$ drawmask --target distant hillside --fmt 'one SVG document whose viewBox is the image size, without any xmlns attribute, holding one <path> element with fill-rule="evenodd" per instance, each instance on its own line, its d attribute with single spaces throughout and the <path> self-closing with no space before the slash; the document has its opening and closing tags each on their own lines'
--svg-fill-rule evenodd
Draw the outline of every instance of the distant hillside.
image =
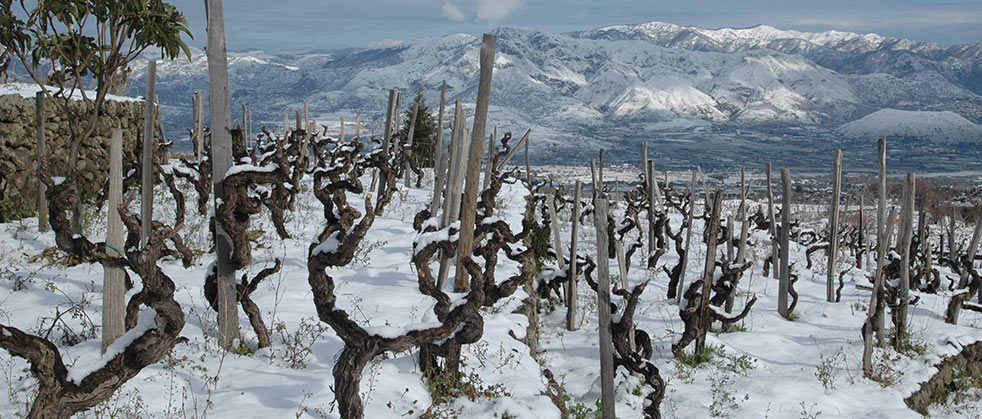
<svg viewBox="0 0 982 419">
<path fill-rule="evenodd" d="M 622 25 L 564 34 L 509 28 L 495 29 L 498 39 L 489 123 L 514 132 L 532 128 L 537 161 L 553 163 L 578 162 L 602 146 L 613 161 L 633 161 L 640 140 L 667 143 L 656 152 L 671 165 L 729 165 L 766 158 L 778 161 L 814 160 L 802 156 L 856 144 L 833 144 L 841 126 L 886 109 L 955 114 L 972 123 L 982 123 L 982 44 L 952 46 L 844 32 L 805 33 L 760 26 L 744 29 L 703 29 L 656 22 L 638 25 Z M 380 128 L 388 89 L 397 88 L 409 93 L 421 87 L 432 105 L 438 100 L 441 81 L 447 80 L 449 99 L 471 104 L 476 98 L 479 39 L 471 35 L 457 34 L 413 40 L 392 47 L 313 52 L 293 55 L 275 55 L 257 51 L 230 54 L 233 118 L 238 118 L 241 103 L 253 110 L 255 122 L 279 128 L 285 111 L 292 113 L 308 100 L 313 118 L 335 124 L 339 115 L 351 120 L 357 112 L 364 114 L 368 131 Z M 190 62 L 181 59 L 158 66 L 158 87 L 169 132 L 183 132 L 190 124 L 190 97 L 194 90 L 207 90 L 206 58 L 199 50 Z M 933 118 L 915 118 L 907 131 L 942 141 L 949 129 L 936 130 Z M 728 151 L 726 156 L 705 156 L 679 145 L 687 143 Z M 145 66 L 141 61 L 134 69 L 131 94 L 139 94 Z"/>
</svg>

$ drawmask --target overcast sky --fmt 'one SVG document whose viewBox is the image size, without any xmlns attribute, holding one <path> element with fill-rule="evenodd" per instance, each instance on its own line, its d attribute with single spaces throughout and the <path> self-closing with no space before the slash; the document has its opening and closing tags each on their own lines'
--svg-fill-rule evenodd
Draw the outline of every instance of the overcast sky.
<svg viewBox="0 0 982 419">
<path fill-rule="evenodd" d="M 460 32 L 478 34 L 501 26 L 540 29 L 551 33 L 590 29 L 606 25 L 659 21 L 710 28 L 727 27 L 747 27 L 765 23 L 779 28 L 809 31 L 839 30 L 915 39 L 949 44 L 982 42 L 982 0 L 957 1 L 949 0 L 693 0 L 681 1 L 627 0 L 236 0 L 224 2 L 228 47 L 232 50 L 263 49 L 272 52 L 295 52 L 323 49 L 371 46 L 428 36 Z M 183 11 L 188 20 L 195 38 L 192 44 L 198 46 L 206 44 L 204 0 L 169 0 Z"/>
</svg>

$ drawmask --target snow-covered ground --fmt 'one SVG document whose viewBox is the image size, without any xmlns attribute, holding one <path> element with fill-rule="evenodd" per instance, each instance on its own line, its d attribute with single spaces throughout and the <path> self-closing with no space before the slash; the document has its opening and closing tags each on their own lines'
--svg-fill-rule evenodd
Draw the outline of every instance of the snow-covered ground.
<svg viewBox="0 0 982 419">
<path fill-rule="evenodd" d="M 777 281 L 762 275 L 763 259 L 771 248 L 766 232 L 753 231 L 748 259 L 755 263 L 742 279 L 736 306 L 741 307 L 752 294 L 759 298 L 750 315 L 730 333 L 710 333 L 707 342 L 717 348 L 711 361 L 693 368 L 674 359 L 670 348 L 683 331 L 674 300 L 666 299 L 667 277 L 661 269 L 646 270 L 635 256 L 627 281 L 632 285 L 654 278 L 641 298 L 635 320 L 653 338 L 654 361 L 668 385 L 661 411 L 664 417 L 851 417 L 882 418 L 919 417 L 902 400 L 934 372 L 932 365 L 965 345 L 982 339 L 982 314 L 963 310 L 959 326 L 945 324 L 942 316 L 949 296 L 913 293 L 921 299 L 910 311 L 911 350 L 904 354 L 878 349 L 873 353 L 877 370 L 889 385 L 863 378 L 861 328 L 870 294 L 855 285 L 868 283 L 865 270 L 850 271 L 839 303 L 826 303 L 824 257 L 816 255 L 816 269 L 804 270 L 804 248 L 792 243 L 791 259 L 801 277 L 795 286 L 801 296 L 792 322 L 777 315 Z M 204 301 L 203 282 L 212 254 L 201 254 L 189 270 L 173 259 L 161 263 L 177 286 L 176 298 L 187 314 L 186 338 L 165 361 L 145 369 L 109 401 L 86 413 L 85 417 L 195 417 L 236 418 L 337 417 L 331 371 L 343 343 L 330 328 L 317 320 L 307 279 L 306 252 L 322 225 L 320 205 L 310 192 L 309 178 L 294 212 L 288 213 L 287 227 L 293 238 L 280 241 L 266 214 L 252 217 L 253 228 L 263 232 L 254 249 L 251 276 L 281 257 L 285 266 L 252 294 L 273 334 L 273 347 L 247 354 L 224 353 L 217 345 L 216 316 Z M 539 353 L 515 339 L 525 336 L 528 319 L 515 311 L 527 295 L 521 289 L 486 312 L 483 340 L 464 347 L 464 371 L 483 392 L 473 400 L 461 398 L 435 407 L 416 362 L 417 352 L 389 354 L 366 367 L 360 386 L 368 418 L 415 417 L 427 412 L 438 417 L 496 417 L 559 418 L 560 412 L 547 396 L 543 369 L 549 369 L 569 397 L 567 405 L 574 417 L 593 417 L 600 395 L 595 292 L 581 285 L 579 331 L 565 331 L 565 309 L 541 312 Z M 70 369 L 83 371 L 99 360 L 102 269 L 99 265 L 62 266 L 59 253 L 41 253 L 55 244 L 53 233 L 37 233 L 36 219 L 0 224 L 0 322 L 47 336 L 58 344 Z M 363 325 L 385 331 L 431 320 L 433 299 L 420 294 L 410 260 L 415 234 L 411 218 L 429 201 L 431 186 L 419 189 L 401 187 L 367 235 L 351 265 L 328 272 L 336 279 L 339 304 Z M 24 416 L 34 384 L 25 362 L 0 350 L 0 417 Z M 641 417 L 643 398 L 649 391 L 639 378 L 617 371 L 617 417 Z M 518 231 L 528 190 L 518 185 L 507 185 L 499 195 L 505 219 Z M 208 252 L 207 222 L 190 212 L 183 234 L 191 247 Z M 935 407 L 931 417 L 978 416 L 979 396 L 966 402 Z M 97 242 L 105 234 L 104 212 L 87 216 L 86 233 Z M 705 246 L 694 249 L 686 272 L 690 282 L 702 272 Z M 595 255 L 593 227 L 580 228 L 580 252 Z M 156 218 L 172 220 L 173 205 L 160 188 Z M 500 280 L 515 274 L 519 266 L 502 256 L 496 273 Z M 256 339 L 243 314 L 239 317 L 245 345 L 255 349 Z M 658 262 L 671 267 L 679 257 L 672 250 Z M 682 222 L 681 214 L 669 216 L 674 231 Z M 561 231 L 568 244 L 568 224 Z M 568 208 L 559 217 L 569 220 Z M 842 267 L 853 260 L 845 255 Z"/>
</svg>

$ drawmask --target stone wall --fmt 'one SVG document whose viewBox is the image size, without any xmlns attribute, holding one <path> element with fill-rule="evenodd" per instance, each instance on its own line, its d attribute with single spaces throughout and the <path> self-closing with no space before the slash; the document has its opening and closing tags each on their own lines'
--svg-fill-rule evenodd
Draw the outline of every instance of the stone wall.
<svg viewBox="0 0 982 419">
<path fill-rule="evenodd" d="M 25 211 L 32 212 L 35 205 L 37 192 L 36 172 L 35 99 L 16 94 L 0 95 L 0 220 Z M 91 138 L 83 144 L 79 153 L 81 173 L 80 192 L 83 197 L 90 196 L 102 188 L 108 173 L 108 160 L 110 136 L 113 128 L 122 128 L 124 132 L 124 167 L 138 161 L 139 152 L 137 148 L 138 136 L 142 129 L 143 103 L 138 101 L 117 102 L 108 100 L 103 106 L 103 116 L 98 120 L 96 129 Z M 67 175 L 70 134 L 67 118 L 57 111 L 55 104 L 46 99 L 44 109 L 46 120 L 44 125 L 47 150 L 52 176 L 63 176 Z M 87 106 L 81 102 L 73 102 L 72 107 Z"/>
</svg>

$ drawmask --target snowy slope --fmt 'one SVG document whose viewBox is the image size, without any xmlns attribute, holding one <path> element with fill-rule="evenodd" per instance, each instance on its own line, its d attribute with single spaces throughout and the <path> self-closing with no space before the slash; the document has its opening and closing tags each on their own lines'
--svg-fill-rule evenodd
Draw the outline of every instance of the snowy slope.
<svg viewBox="0 0 982 419">
<path fill-rule="evenodd" d="M 843 135 L 854 138 L 893 137 L 928 137 L 935 138 L 941 141 L 965 141 L 977 143 L 982 143 L 982 125 L 976 124 L 953 112 L 906 111 L 893 109 L 883 109 L 852 122 L 843 125 L 840 129 Z"/>
</svg>

